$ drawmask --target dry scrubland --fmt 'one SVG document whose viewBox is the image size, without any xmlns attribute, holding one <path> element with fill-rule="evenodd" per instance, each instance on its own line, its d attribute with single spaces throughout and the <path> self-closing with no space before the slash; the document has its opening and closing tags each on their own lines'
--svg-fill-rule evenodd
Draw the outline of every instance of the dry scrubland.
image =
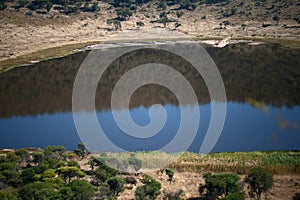
<svg viewBox="0 0 300 200">
<path fill-rule="evenodd" d="M 103 196 L 112 194 L 107 185 L 111 179 L 118 179 L 124 182 L 124 189 L 117 194 L 117 199 L 122 200 L 136 199 L 135 193 L 138 188 L 143 185 L 142 180 L 145 174 L 149 175 L 161 184 L 161 188 L 156 199 L 166 199 L 166 192 L 176 193 L 176 191 L 183 190 L 180 199 L 200 199 L 199 188 L 199 184 L 205 184 L 204 174 L 208 172 L 219 175 L 225 173 L 235 173 L 240 179 L 237 184 L 241 186 L 247 200 L 248 199 L 254 199 L 249 197 L 249 188 L 245 181 L 248 174 L 250 174 L 253 168 L 258 167 L 274 175 L 273 186 L 261 195 L 261 199 L 283 200 L 291 199 L 299 192 L 300 180 L 300 151 L 294 151 L 246 152 L 224 153 L 211 153 L 207 155 L 202 155 L 191 153 L 184 153 L 176 160 L 168 166 L 161 166 L 161 161 L 177 156 L 160 152 L 140 152 L 132 153 L 128 152 L 119 154 L 103 153 L 95 155 L 87 154 L 86 150 L 81 146 L 72 152 L 67 150 L 61 146 L 49 146 L 44 150 L 36 148 L 20 149 L 16 150 L 10 149 L 4 149 L 0 151 L 0 184 L 1 188 L 0 193 L 0 198 L 16 199 L 17 195 L 22 199 L 34 199 L 38 198 L 57 199 L 108 199 Z M 135 166 L 139 173 L 131 173 L 113 170 L 102 164 L 107 161 L 113 161 L 114 163 L 127 162 L 131 166 Z M 149 170 L 149 166 L 157 165 L 161 167 L 166 167 L 174 172 L 171 182 L 165 170 Z M 76 186 L 75 182 L 83 184 L 80 186 Z M 65 193 L 72 188 L 72 193 Z M 38 193 L 41 189 L 44 193 Z M 72 194 L 78 196 L 70 197 Z M 33 191 L 28 193 L 28 189 Z M 79 195 L 85 195 L 81 198 Z M 126 180 L 127 184 L 123 181 Z"/>
<path fill-rule="evenodd" d="M 51 2 L 45 1 L 9 0 L 11 1 L 1 1 L 0 9 L 0 59 L 2 67 L 23 63 L 27 63 L 31 60 L 36 60 L 63 55 L 83 46 L 110 39 L 121 32 L 124 38 L 136 39 L 157 38 L 166 38 L 173 33 L 175 28 L 179 32 L 194 38 L 206 39 L 213 38 L 224 38 L 230 36 L 234 38 L 272 38 L 296 40 L 300 39 L 299 23 L 300 19 L 299 11 L 300 3 L 293 0 L 272 1 L 266 0 L 241 1 L 237 0 L 228 1 L 224 0 L 214 1 L 210 0 L 172 1 L 142 1 L 137 5 L 133 3 L 129 5 L 123 1 L 117 6 L 114 1 L 50 1 L 54 2 L 63 2 L 64 6 L 52 3 L 49 7 L 45 4 L 36 7 L 32 6 L 32 2 Z M 68 45 L 62 49 L 54 48 L 62 45 Z M 122 15 L 119 11 L 129 12 Z M 39 51 L 44 49 L 50 50 Z M 191 4 L 183 4 L 187 2 Z"/>
</svg>

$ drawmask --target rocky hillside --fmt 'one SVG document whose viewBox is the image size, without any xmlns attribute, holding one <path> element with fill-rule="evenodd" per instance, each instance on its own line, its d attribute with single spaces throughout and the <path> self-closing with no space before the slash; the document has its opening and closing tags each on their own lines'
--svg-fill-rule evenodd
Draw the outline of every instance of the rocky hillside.
<svg viewBox="0 0 300 200">
<path fill-rule="evenodd" d="M 146 29 L 152 29 L 159 33 L 163 31 L 178 31 L 191 36 L 201 38 L 208 38 L 215 37 L 222 38 L 230 36 L 240 38 L 250 37 L 269 38 L 299 39 L 300 27 L 300 15 L 299 10 L 300 4 L 293 0 L 283 0 L 279 1 L 259 0 L 246 1 L 240 0 L 175 0 L 171 1 L 141 0 L 103 0 L 99 1 L 91 0 L 13 0 L 6 1 L 1 0 L 0 5 L 0 33 L 1 37 L 0 48 L 0 60 L 13 58 L 40 50 L 61 45 L 95 41 L 100 41 L 121 31 L 130 33 Z M 140 37 L 147 38 L 147 34 Z"/>
</svg>

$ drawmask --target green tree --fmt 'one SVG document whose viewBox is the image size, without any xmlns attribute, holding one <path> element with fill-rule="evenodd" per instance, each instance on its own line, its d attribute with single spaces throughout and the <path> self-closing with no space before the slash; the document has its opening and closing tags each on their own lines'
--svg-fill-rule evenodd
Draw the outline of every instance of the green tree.
<svg viewBox="0 0 300 200">
<path fill-rule="evenodd" d="M 273 175 L 266 171 L 261 168 L 254 168 L 248 175 L 245 179 L 245 182 L 249 184 L 250 188 L 250 193 L 251 195 L 256 197 L 256 198 L 260 199 L 262 193 L 265 192 L 272 187 L 273 183 Z"/>
<path fill-rule="evenodd" d="M 80 166 L 78 162 L 74 160 L 71 160 L 67 162 L 67 166 L 73 166 L 79 168 L 80 168 Z"/>
<path fill-rule="evenodd" d="M 167 168 L 165 171 L 168 177 L 168 181 L 171 183 L 173 179 L 174 173 L 175 172 L 171 169 Z"/>
<path fill-rule="evenodd" d="M 135 192 L 135 196 L 136 200 L 142 200 L 146 199 L 148 200 L 152 200 L 156 199 L 159 194 L 160 194 L 161 184 L 153 178 L 151 176 L 144 174 L 142 180 L 141 180 L 144 185 L 142 186 L 137 187 L 136 191 Z"/>
<path fill-rule="evenodd" d="M 11 152 L 6 155 L 6 160 L 7 162 L 11 162 L 14 163 L 19 162 L 20 158 L 20 156 L 18 156 L 14 153 Z"/>
<path fill-rule="evenodd" d="M 200 195 L 204 195 L 209 199 L 217 199 L 228 196 L 231 193 L 240 192 L 241 188 L 241 186 L 237 183 L 240 179 L 238 175 L 236 174 L 219 174 L 213 175 L 210 173 L 208 173 L 203 176 L 205 180 L 205 184 L 200 184 L 199 187 L 199 191 Z"/>
<path fill-rule="evenodd" d="M 132 166 L 133 166 L 133 167 L 137 173 L 142 167 L 142 160 L 139 159 L 134 156 L 132 156 L 128 159 L 128 163 Z"/>
<path fill-rule="evenodd" d="M 46 182 L 32 182 L 34 183 L 30 183 L 24 186 L 19 189 L 19 195 L 20 199 L 25 200 L 56 200 L 60 198 L 60 196 L 58 192 L 56 192 L 51 184 Z"/>
<path fill-rule="evenodd" d="M 59 193 L 61 197 L 62 200 L 72 200 L 74 195 L 73 194 L 72 189 L 69 187 L 62 187 L 59 191 Z"/>
<path fill-rule="evenodd" d="M 51 159 L 55 160 L 57 163 L 57 161 L 61 161 L 66 159 L 66 157 L 64 153 L 66 152 L 66 150 L 64 146 L 50 146 L 46 147 L 44 151 L 45 159 L 49 161 Z"/>
<path fill-rule="evenodd" d="M 40 164 L 44 159 L 44 153 L 40 152 L 34 152 L 32 155 L 33 159 L 33 163 L 38 164 L 36 165 L 40 165 Z"/>
<path fill-rule="evenodd" d="M 20 149 L 16 150 L 15 154 L 20 157 L 20 163 L 22 163 L 27 164 L 30 160 L 30 155 L 27 149 L 23 148 L 24 149 Z"/>
<path fill-rule="evenodd" d="M 26 6 L 29 2 L 29 0 L 18 0 L 18 7 L 22 7 Z"/>
<path fill-rule="evenodd" d="M 102 183 L 109 179 L 110 178 L 116 176 L 118 172 L 116 169 L 109 167 L 103 164 L 103 165 L 98 168 L 95 173 L 95 176 L 98 182 Z"/>
<path fill-rule="evenodd" d="M 181 26 L 181 23 L 177 22 L 174 24 L 174 28 L 176 31 L 177 28 Z"/>
<path fill-rule="evenodd" d="M 65 166 L 63 167 L 59 167 L 56 171 L 57 173 L 63 177 L 66 182 L 70 182 L 73 177 L 82 177 L 86 176 L 86 174 L 78 168 L 73 166 Z"/>
<path fill-rule="evenodd" d="M 7 187 L 7 188 L 0 190 L 0 199 L 3 200 L 18 200 L 18 194 L 17 190 L 11 187 Z"/>
<path fill-rule="evenodd" d="M 79 143 L 78 145 L 77 143 L 77 149 L 75 149 L 74 153 L 79 157 L 80 157 L 82 160 L 87 153 L 87 150 L 85 145 L 83 143 Z"/>
<path fill-rule="evenodd" d="M 278 25 L 280 18 L 278 15 L 274 15 L 276 16 L 272 16 L 274 17 L 272 18 L 276 23 L 276 25 Z"/>
<path fill-rule="evenodd" d="M 84 180 L 83 180 L 75 179 L 77 180 L 73 180 L 69 185 L 73 193 L 73 197 L 72 200 L 88 200 L 93 199 L 95 193 L 95 189 L 94 188 L 88 181 Z"/>
<path fill-rule="evenodd" d="M 110 189 L 116 197 L 117 196 L 118 196 L 121 191 L 122 193 L 125 189 L 124 186 L 126 182 L 125 183 L 124 179 L 117 177 L 112 177 L 114 178 L 110 178 L 107 182 L 107 185 L 108 183 Z"/>
</svg>

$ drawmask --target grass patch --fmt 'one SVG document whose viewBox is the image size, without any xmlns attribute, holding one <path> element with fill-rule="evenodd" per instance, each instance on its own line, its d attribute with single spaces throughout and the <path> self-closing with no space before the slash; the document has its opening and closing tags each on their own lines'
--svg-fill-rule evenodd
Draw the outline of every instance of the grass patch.
<svg viewBox="0 0 300 200">
<path fill-rule="evenodd" d="M 179 171 L 185 171 L 201 173 L 209 171 L 216 172 L 235 172 L 241 174 L 245 174 L 255 167 L 261 167 L 265 169 L 274 174 L 296 174 L 300 175 L 300 151 L 271 151 L 261 152 L 255 151 L 253 152 L 234 152 L 212 153 L 205 155 L 206 156 L 193 153 L 185 153 L 175 162 L 170 165 L 170 167 Z"/>
<path fill-rule="evenodd" d="M 159 151 L 155 151 L 151 152 L 135 152 L 113 153 L 101 153 L 94 156 L 103 160 L 110 160 L 117 163 L 121 163 L 125 166 L 128 160 L 132 157 L 134 157 L 142 161 L 142 166 L 140 172 L 152 170 L 157 170 L 162 168 L 169 167 L 180 172 L 191 172 L 195 173 L 216 172 L 216 173 L 233 172 L 240 174 L 248 174 L 254 167 L 260 167 L 274 174 L 293 174 L 300 175 L 300 151 L 269 151 L 263 152 L 259 151 L 249 152 L 233 152 L 211 153 L 205 155 L 188 152 L 183 153 L 171 154 Z"/>
</svg>

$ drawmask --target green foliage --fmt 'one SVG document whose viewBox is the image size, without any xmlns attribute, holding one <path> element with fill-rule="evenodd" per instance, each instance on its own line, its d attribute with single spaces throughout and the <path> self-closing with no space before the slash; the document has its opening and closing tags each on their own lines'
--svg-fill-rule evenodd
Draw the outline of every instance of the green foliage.
<svg viewBox="0 0 300 200">
<path fill-rule="evenodd" d="M 18 7 L 22 7 L 26 6 L 29 2 L 29 0 L 18 0 Z"/>
<path fill-rule="evenodd" d="M 281 18 L 277 15 L 274 15 L 272 19 L 277 22 L 276 23 L 278 26 L 278 23 L 280 19 Z"/>
<path fill-rule="evenodd" d="M 198 5 L 189 0 L 182 0 L 184 1 L 180 1 L 179 4 L 180 5 L 179 9 L 194 10 L 195 10 L 197 6 Z"/>
<path fill-rule="evenodd" d="M 174 24 L 174 29 L 176 29 L 181 26 L 181 23 L 177 22 Z"/>
<path fill-rule="evenodd" d="M 3 170 L 5 171 L 0 171 L 0 181 L 5 184 L 13 187 L 18 187 L 21 183 L 20 175 L 19 172 L 18 172 L 14 170 Z"/>
<path fill-rule="evenodd" d="M 73 194 L 72 189 L 69 187 L 61 187 L 61 189 L 59 191 L 60 196 L 62 200 L 72 200 L 74 195 Z"/>
<path fill-rule="evenodd" d="M 159 1 L 158 8 L 160 8 L 164 10 L 167 8 L 167 5 L 165 0 L 161 1 Z"/>
<path fill-rule="evenodd" d="M 122 9 L 118 11 L 117 10 L 118 19 L 122 21 L 125 20 L 129 20 L 130 18 L 133 14 L 133 13 L 130 9 L 126 8 L 127 9 Z"/>
<path fill-rule="evenodd" d="M 7 7 L 7 5 L 6 5 L 4 0 L 0 0 L 0 10 L 5 10 Z"/>
<path fill-rule="evenodd" d="M 136 25 L 141 27 L 146 25 L 141 21 L 137 21 L 139 22 L 136 22 Z"/>
<path fill-rule="evenodd" d="M 79 157 L 80 157 L 82 160 L 87 153 L 87 150 L 85 145 L 83 143 L 79 143 L 78 145 L 77 143 L 77 149 L 74 150 L 74 153 Z"/>
<path fill-rule="evenodd" d="M 178 19 L 183 16 L 184 12 L 182 11 L 176 11 L 176 15 Z"/>
<path fill-rule="evenodd" d="M 245 197 L 244 193 L 240 192 L 233 192 L 235 193 L 230 193 L 230 194 L 223 198 L 221 199 L 224 200 L 244 200 L 245 198 Z"/>
<path fill-rule="evenodd" d="M 273 175 L 266 171 L 261 168 L 254 168 L 245 179 L 245 182 L 249 184 L 250 188 L 250 193 L 253 197 L 254 196 L 259 199 L 262 193 L 265 192 L 272 187 L 273 183 Z"/>
<path fill-rule="evenodd" d="M 49 161 L 51 159 L 53 159 L 57 161 L 65 160 L 65 157 L 66 159 L 64 152 L 65 154 L 66 150 L 65 147 L 61 146 L 50 146 L 46 147 L 44 151 L 45 159 Z"/>
<path fill-rule="evenodd" d="M 168 167 L 165 171 L 168 176 L 168 181 L 171 183 L 173 179 L 174 173 L 175 172 L 171 169 L 169 168 Z"/>
<path fill-rule="evenodd" d="M 84 180 L 80 180 L 76 179 L 77 180 L 73 180 L 69 185 L 73 193 L 73 197 L 72 200 L 88 200 L 93 199 L 95 193 L 95 189 L 94 188 L 88 181 Z"/>
<path fill-rule="evenodd" d="M 46 182 L 32 182 L 34 183 L 30 183 L 24 186 L 19 189 L 19 197 L 23 200 L 56 200 L 60 197 L 59 193 L 55 191 L 51 184 Z"/>
<path fill-rule="evenodd" d="M 135 196 L 136 200 L 152 200 L 156 199 L 159 194 L 160 194 L 161 184 L 153 178 L 151 176 L 144 174 L 142 179 L 141 182 L 145 185 L 137 187 L 136 191 L 135 192 Z"/>
<path fill-rule="evenodd" d="M 124 191 L 125 190 L 124 186 L 126 182 L 125 183 L 124 179 L 117 177 L 112 177 L 114 178 L 110 178 L 107 182 L 107 185 L 108 183 L 110 189 L 113 193 L 114 195 L 118 196 L 119 193 Z"/>
<path fill-rule="evenodd" d="M 33 10 L 42 9 L 46 9 L 47 7 L 47 11 L 50 4 L 52 8 L 52 3 L 47 0 L 33 0 L 28 7 L 29 9 Z"/>
<path fill-rule="evenodd" d="M 103 164 L 96 170 L 95 175 L 96 179 L 100 182 L 104 182 L 108 180 L 108 179 L 117 175 L 118 171 L 115 169 L 107 166 Z"/>
<path fill-rule="evenodd" d="M 235 15 L 237 11 L 237 8 L 235 6 L 231 8 L 231 15 Z"/>
<path fill-rule="evenodd" d="M 99 10 L 98 2 L 93 2 L 91 6 L 90 6 L 89 2 L 85 2 L 83 9 L 84 12 L 94 12 Z"/>
<path fill-rule="evenodd" d="M 44 159 L 44 153 L 40 152 L 34 152 L 32 155 L 33 159 L 33 163 L 38 164 L 36 165 L 40 165 L 40 164 Z"/>
<path fill-rule="evenodd" d="M 11 187 L 10 187 L 0 190 L 0 199 L 3 200 L 18 200 L 18 194 L 17 190 Z"/>
<path fill-rule="evenodd" d="M 65 166 L 63 167 L 59 167 L 56 171 L 57 173 L 63 177 L 65 181 L 70 182 L 71 180 L 71 178 L 76 177 L 82 177 L 86 176 L 86 174 L 78 168 L 73 166 Z"/>
<path fill-rule="evenodd" d="M 6 160 L 7 162 L 11 162 L 16 163 L 14 162 L 19 162 L 20 158 L 19 156 L 18 156 L 14 153 L 8 153 L 6 156 Z"/>
<path fill-rule="evenodd" d="M 80 166 L 78 162 L 74 160 L 71 160 L 67 162 L 67 166 L 73 166 L 79 168 L 80 168 Z"/>
<path fill-rule="evenodd" d="M 15 163 L 5 162 L 0 164 L 0 182 L 4 183 L 5 184 L 10 186 L 17 187 L 21 184 L 20 173 L 19 175 L 18 168 L 19 168 L 17 164 Z"/>
<path fill-rule="evenodd" d="M 199 189 L 200 196 L 204 194 L 208 199 L 217 199 L 220 197 L 225 197 L 229 195 L 231 193 L 240 192 L 241 188 L 241 186 L 237 183 L 240 179 L 240 177 L 236 174 L 219 174 L 213 175 L 210 173 L 208 173 L 203 176 L 205 180 L 205 185 L 200 184 Z"/>
<path fill-rule="evenodd" d="M 142 160 L 139 159 L 133 156 L 132 156 L 128 159 L 128 163 L 133 166 L 136 172 L 138 172 L 142 167 Z"/>
<path fill-rule="evenodd" d="M 16 150 L 15 154 L 20 157 L 20 162 L 23 163 L 21 162 L 28 163 L 30 160 L 30 155 L 28 151 L 29 150 L 22 148 L 24 149 L 20 149 Z"/>
</svg>

